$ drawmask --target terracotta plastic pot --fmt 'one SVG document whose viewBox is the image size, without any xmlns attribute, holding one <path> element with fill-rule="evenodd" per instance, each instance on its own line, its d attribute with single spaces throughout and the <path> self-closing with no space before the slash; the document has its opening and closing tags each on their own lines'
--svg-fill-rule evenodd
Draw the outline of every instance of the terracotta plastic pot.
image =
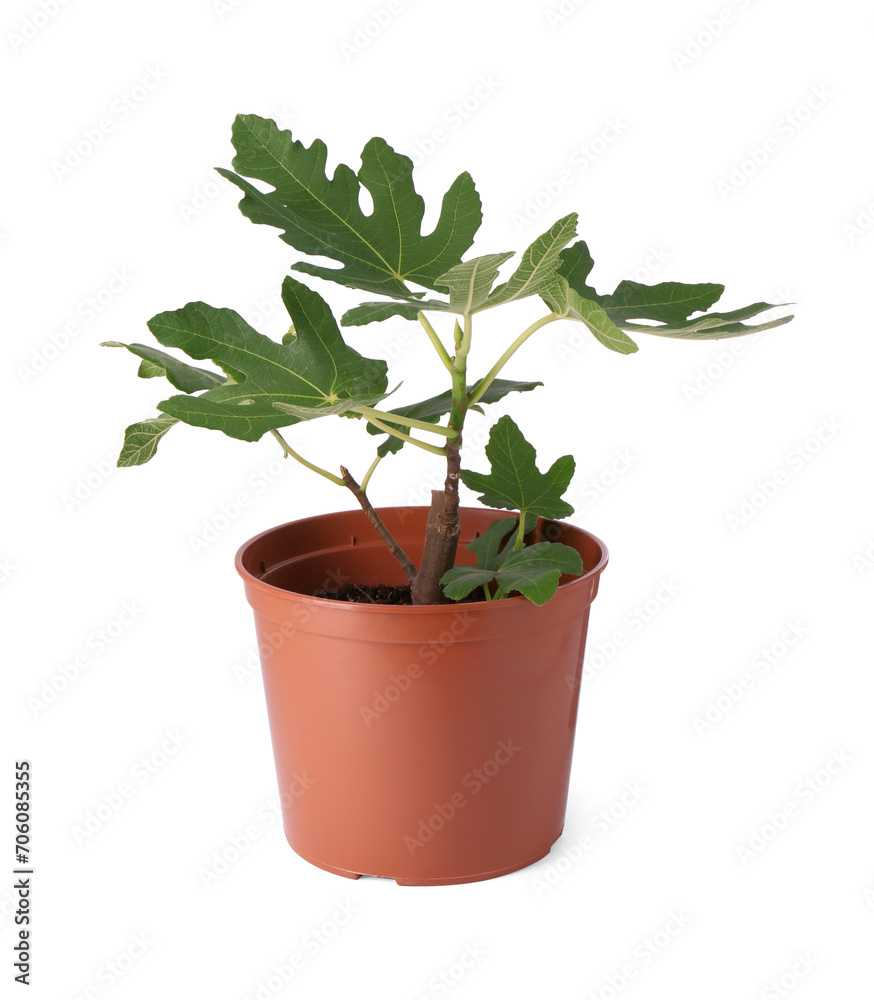
<svg viewBox="0 0 874 1000">
<path fill-rule="evenodd" d="M 403 574 L 360 510 L 316 516 L 270 529 L 242 545 L 235 560 L 255 616 L 286 837 L 294 851 L 316 866 L 347 877 L 384 876 L 406 885 L 449 884 L 487 879 L 525 867 L 545 856 L 561 833 L 564 822 L 589 609 L 608 558 L 605 546 L 591 534 L 562 522 L 538 521 L 536 535 L 573 546 L 582 556 L 585 574 L 562 581 L 556 596 L 541 608 L 519 596 L 497 601 L 419 607 L 348 603 L 308 596 L 326 583 L 403 584 Z M 421 554 L 427 508 L 382 508 L 379 515 L 415 563 Z M 463 546 L 505 512 L 463 508 L 459 561 L 473 561 Z"/>
</svg>

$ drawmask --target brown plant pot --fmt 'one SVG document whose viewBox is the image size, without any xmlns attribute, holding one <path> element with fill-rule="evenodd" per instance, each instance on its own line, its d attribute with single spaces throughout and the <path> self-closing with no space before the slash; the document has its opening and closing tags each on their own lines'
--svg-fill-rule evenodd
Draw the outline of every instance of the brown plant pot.
<svg viewBox="0 0 874 1000">
<path fill-rule="evenodd" d="M 563 829 L 589 611 L 608 552 L 596 537 L 568 524 L 539 520 L 534 540 L 555 540 L 574 547 L 582 555 L 585 575 L 563 579 L 554 598 L 540 608 L 520 596 L 497 601 L 428 606 L 394 606 L 341 602 L 308 596 L 327 583 L 404 584 L 400 569 L 360 510 L 309 517 L 265 531 L 241 546 L 235 561 L 255 617 L 286 837 L 296 853 L 316 866 L 354 879 L 363 874 L 392 878 L 405 885 L 453 884 L 489 879 L 530 865 L 545 856 Z M 415 563 L 421 557 L 427 508 L 395 507 L 378 511 L 388 528 Z M 462 509 L 458 562 L 473 560 L 463 546 L 506 511 Z"/>
</svg>

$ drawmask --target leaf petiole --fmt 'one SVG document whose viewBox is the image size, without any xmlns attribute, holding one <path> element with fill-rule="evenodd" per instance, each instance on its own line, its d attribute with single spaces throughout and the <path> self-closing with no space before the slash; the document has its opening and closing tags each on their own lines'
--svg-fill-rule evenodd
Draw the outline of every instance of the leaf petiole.
<svg viewBox="0 0 874 1000">
<path fill-rule="evenodd" d="M 352 412 L 358 413 L 372 421 L 380 420 L 386 423 L 397 424 L 403 427 L 412 427 L 449 437 L 457 437 L 457 432 L 451 428 L 447 428 L 434 423 L 410 417 L 406 417 L 365 406 L 353 408 Z"/>
<path fill-rule="evenodd" d="M 369 421 L 383 432 L 416 446 L 433 454 L 444 456 L 445 452 L 443 448 L 418 440 L 375 417 L 369 416 Z"/>
<path fill-rule="evenodd" d="M 271 433 L 280 444 L 286 457 L 291 457 L 306 467 L 334 483 L 341 486 L 347 485 L 345 480 L 310 462 L 293 450 L 277 430 L 272 430 Z"/>
<path fill-rule="evenodd" d="M 362 492 L 366 492 L 367 487 L 374 471 L 381 461 L 383 456 L 378 453 L 371 465 L 368 469 L 361 483 L 361 487 Z"/>
<path fill-rule="evenodd" d="M 542 327 L 549 323 L 562 318 L 559 314 L 551 313 L 550 314 L 533 323 L 521 334 L 513 342 L 501 356 L 492 368 L 482 380 L 476 392 L 472 394 L 469 401 L 470 405 L 475 404 L 483 395 L 489 386 L 513 355 L 527 340 L 533 334 Z"/>
<path fill-rule="evenodd" d="M 524 546 L 524 536 L 526 516 L 526 512 L 521 509 L 519 517 L 519 524 L 513 547 L 514 551 L 519 550 Z"/>
<path fill-rule="evenodd" d="M 435 330 L 422 311 L 419 311 L 418 316 L 419 321 L 435 348 L 445 368 L 451 371 L 452 367 L 451 359 L 447 351 Z"/>
</svg>

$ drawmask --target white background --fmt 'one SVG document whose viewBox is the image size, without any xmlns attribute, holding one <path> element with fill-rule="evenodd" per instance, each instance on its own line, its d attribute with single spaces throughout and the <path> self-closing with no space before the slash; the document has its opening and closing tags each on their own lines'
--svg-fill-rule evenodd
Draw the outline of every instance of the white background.
<svg viewBox="0 0 874 1000">
<path fill-rule="evenodd" d="M 3 713 L 5 830 L 11 831 L 13 758 L 30 757 L 35 771 L 34 995 L 38 997 L 486 997 L 821 997 L 870 995 L 874 891 L 869 616 L 874 574 L 871 456 L 871 333 L 867 310 L 872 271 L 871 14 L 864 3 L 723 2 L 632 3 L 397 1 L 377 25 L 384 1 L 304 4 L 251 0 L 122 4 L 99 0 L 4 5 L 2 262 L 4 287 L 2 608 L 5 640 Z M 573 521 L 605 539 L 612 557 L 593 610 L 565 835 L 545 861 L 495 881 L 419 889 L 371 878 L 348 882 L 308 865 L 289 850 L 271 807 L 277 795 L 251 616 L 231 560 L 240 543 L 269 525 L 351 505 L 348 493 L 278 458 L 272 438 L 252 445 L 180 425 L 144 469 L 114 469 L 125 425 L 150 416 L 166 389 L 135 377 L 136 359 L 98 343 L 150 339 L 144 321 L 195 298 L 236 309 L 277 338 L 286 325 L 271 299 L 296 255 L 269 228 L 249 224 L 211 168 L 231 163 L 230 124 L 238 111 L 274 117 L 306 143 L 325 138 L 331 161 L 356 164 L 372 134 L 415 156 L 429 221 L 455 174 L 471 171 L 486 209 L 474 253 L 521 249 L 560 216 L 578 209 L 601 292 L 623 278 L 724 282 L 726 309 L 761 300 L 796 303 L 794 323 L 748 340 L 684 344 L 646 337 L 633 357 L 613 355 L 570 323 L 549 326 L 512 360 L 507 376 L 544 379 L 547 387 L 508 404 L 545 463 L 569 451 L 577 457 Z M 399 319 L 348 333 L 363 353 L 392 358 L 405 402 L 444 388 L 428 346 Z M 361 427 L 324 420 L 290 435 L 306 455 L 364 473 L 373 443 Z M 409 451 L 382 464 L 371 489 L 378 505 L 425 500 L 437 461 Z M 533 301 L 481 321 L 470 370 L 479 376 L 540 307 Z M 0 887 L 2 977 L 12 982 L 12 875 Z M 465 462 L 482 469 L 484 436 L 471 425 Z M 295 952 L 306 962 L 288 986 L 271 976 Z M 359 300 L 347 290 L 317 282 L 339 311 Z M 67 146 L 84 142 L 87 155 L 66 171 Z M 735 703 L 727 693 L 745 672 L 754 682 Z M 342 903 L 355 911 L 343 926 L 331 921 Z M 13 869 L 10 832 L 0 857 Z M 87 150 L 102 119 L 112 126 Z"/>
</svg>

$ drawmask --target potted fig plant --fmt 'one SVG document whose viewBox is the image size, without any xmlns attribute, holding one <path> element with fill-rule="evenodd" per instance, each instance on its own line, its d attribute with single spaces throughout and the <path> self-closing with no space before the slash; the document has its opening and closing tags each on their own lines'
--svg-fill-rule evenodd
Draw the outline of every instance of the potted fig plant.
<svg viewBox="0 0 874 1000">
<path fill-rule="evenodd" d="M 582 324 L 607 349 L 631 355 L 638 334 L 694 340 L 739 336 L 785 323 L 791 316 L 751 325 L 745 322 L 774 307 L 762 302 L 728 312 L 713 312 L 723 285 L 621 282 L 611 294 L 599 294 L 589 282 L 593 261 L 586 244 L 576 239 L 577 215 L 565 215 L 525 249 L 514 268 L 498 281 L 512 251 L 466 258 L 482 219 L 480 198 L 468 173 L 461 173 L 445 194 L 434 231 L 422 235 L 424 204 L 413 184 L 411 162 L 378 137 L 366 143 L 358 172 L 345 165 L 326 175 L 326 146 L 319 140 L 306 147 L 269 119 L 240 114 L 233 124 L 234 170 L 218 170 L 244 193 L 239 208 L 251 222 L 271 226 L 302 256 L 290 270 L 374 296 L 336 319 L 324 297 L 297 277 L 285 276 L 281 294 L 291 325 L 280 343 L 254 330 L 237 312 L 196 301 L 151 318 L 148 327 L 159 345 L 121 344 L 140 359 L 140 377 L 165 377 L 177 392 L 158 403 L 159 416 L 128 426 L 118 465 L 140 465 L 152 458 L 162 437 L 179 421 L 252 442 L 272 434 L 285 455 L 352 494 L 357 508 L 292 521 L 259 534 L 241 547 L 235 560 L 255 616 L 286 834 L 293 849 L 315 865 L 345 876 L 384 875 L 404 884 L 449 884 L 489 878 L 526 866 L 547 854 L 563 828 L 588 615 L 608 553 L 597 537 L 564 521 L 574 510 L 563 497 L 575 471 L 568 454 L 541 472 L 532 446 L 509 415 L 492 424 L 486 449 L 489 470 L 462 468 L 465 421 L 508 394 L 533 391 L 542 383 L 501 378 L 506 363 L 541 327 L 563 320 Z M 391 406 L 387 365 L 348 346 L 340 330 L 394 317 L 412 322 L 433 345 L 435 365 L 445 369 L 446 391 L 426 399 Z M 424 449 L 445 466 L 445 485 L 432 493 L 430 508 L 373 508 L 366 491 L 383 459 L 410 447 Z M 373 461 L 365 471 L 326 467 L 294 450 L 281 434 L 285 427 L 323 417 L 338 417 L 338 431 L 376 435 Z M 477 314 L 534 297 L 544 305 L 542 315 L 487 359 L 473 352 Z M 460 507 L 459 482 L 478 493 L 482 508 Z M 372 210 L 361 207 L 362 186 L 372 199 Z M 208 370 L 161 349 L 176 349 Z"/>
</svg>

